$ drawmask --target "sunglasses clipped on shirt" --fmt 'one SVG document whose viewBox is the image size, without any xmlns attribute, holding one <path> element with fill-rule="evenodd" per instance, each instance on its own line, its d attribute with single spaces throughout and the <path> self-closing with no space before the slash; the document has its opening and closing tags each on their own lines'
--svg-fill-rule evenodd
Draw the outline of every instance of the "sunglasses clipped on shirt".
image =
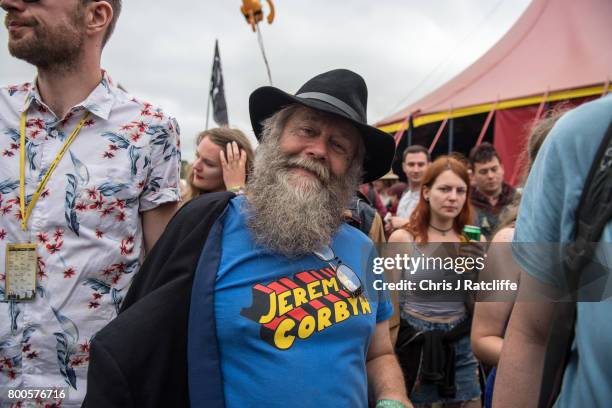
<svg viewBox="0 0 612 408">
<path fill-rule="evenodd" d="M 326 246 L 317 251 L 313 251 L 314 255 L 321 260 L 329 264 L 336 274 L 337 279 L 344 290 L 352 297 L 359 297 L 363 292 L 363 285 L 358 275 L 347 265 L 342 262 L 340 258 L 336 256 L 332 248 L 328 246 Z"/>
</svg>

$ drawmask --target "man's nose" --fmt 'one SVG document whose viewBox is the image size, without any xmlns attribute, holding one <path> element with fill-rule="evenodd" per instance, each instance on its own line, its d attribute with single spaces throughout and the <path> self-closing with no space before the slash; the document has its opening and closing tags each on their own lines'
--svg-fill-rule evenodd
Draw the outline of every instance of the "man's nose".
<svg viewBox="0 0 612 408">
<path fill-rule="evenodd" d="M 317 160 L 322 161 L 327 161 L 328 149 L 327 140 L 324 136 L 320 136 L 310 140 L 305 150 L 305 154 L 310 157 Z"/>
<path fill-rule="evenodd" d="M 1 8 L 8 12 L 9 11 L 14 10 L 23 11 L 26 3 L 21 0 L 0 0 L 0 8 Z"/>
</svg>

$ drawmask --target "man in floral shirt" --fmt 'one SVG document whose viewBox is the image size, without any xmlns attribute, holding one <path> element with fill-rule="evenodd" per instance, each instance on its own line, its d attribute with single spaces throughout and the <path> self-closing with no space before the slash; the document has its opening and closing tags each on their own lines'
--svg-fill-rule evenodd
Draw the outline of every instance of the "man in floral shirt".
<svg viewBox="0 0 612 408">
<path fill-rule="evenodd" d="M 133 98 L 115 86 L 107 73 L 100 68 L 101 51 L 112 32 L 121 8 L 121 0 L 90 1 L 86 0 L 44 1 L 0 0 L 0 6 L 5 9 L 11 55 L 37 66 L 38 75 L 33 82 L 0 89 L 0 402 L 11 405 L 8 391 L 35 388 L 62 390 L 65 398 L 47 400 L 66 406 L 80 406 L 85 393 L 90 339 L 113 319 L 146 252 L 152 247 L 175 210 L 179 197 L 179 130 L 175 120 L 156 107 Z M 36 276 L 32 281 L 33 298 L 26 301 L 14 300 L 8 280 L 20 281 L 20 273 Z M 7 265 L 14 251 L 8 244 L 31 248 L 31 272 Z M 43 402 L 31 399 L 21 403 L 32 404 Z"/>
</svg>

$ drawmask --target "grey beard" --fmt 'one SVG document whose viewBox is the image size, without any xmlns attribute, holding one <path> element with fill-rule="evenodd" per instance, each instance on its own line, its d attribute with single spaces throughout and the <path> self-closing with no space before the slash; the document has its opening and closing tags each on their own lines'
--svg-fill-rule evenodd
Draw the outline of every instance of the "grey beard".
<svg viewBox="0 0 612 408">
<path fill-rule="evenodd" d="M 290 258 L 300 257 L 331 243 L 331 238 L 343 222 L 343 212 L 357 188 L 360 174 L 360 166 L 352 165 L 343 178 L 334 177 L 325 166 L 312 159 L 294 156 L 288 156 L 279 151 L 277 140 L 263 141 L 258 147 L 253 170 L 246 187 L 247 192 L 248 210 L 246 222 L 257 244 Z M 292 167 L 301 167 L 306 168 L 318 174 L 318 179 L 305 179 L 298 185 L 292 185 L 290 181 L 295 175 L 288 171 Z"/>
</svg>

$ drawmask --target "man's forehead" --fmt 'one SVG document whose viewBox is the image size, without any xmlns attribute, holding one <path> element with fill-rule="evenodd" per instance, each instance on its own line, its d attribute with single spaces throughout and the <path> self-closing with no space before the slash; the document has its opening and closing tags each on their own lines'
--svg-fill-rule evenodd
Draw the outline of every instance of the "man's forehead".
<svg viewBox="0 0 612 408">
<path fill-rule="evenodd" d="M 322 112 L 303 106 L 298 106 L 298 107 L 293 114 L 294 118 L 306 120 L 321 120 L 325 119 L 327 115 Z"/>
<path fill-rule="evenodd" d="M 348 120 L 338 116 L 325 112 L 320 111 L 304 106 L 300 106 L 293 114 L 291 118 L 293 119 L 319 123 L 333 126 L 338 130 L 344 133 L 352 133 L 358 137 L 359 133 L 358 129 Z"/>
<path fill-rule="evenodd" d="M 407 153 L 404 162 L 407 163 L 427 163 L 427 157 L 425 153 L 421 152 L 416 152 L 412 153 Z"/>
<path fill-rule="evenodd" d="M 484 169 L 488 169 L 496 166 L 500 166 L 500 163 L 497 157 L 493 157 L 492 159 L 486 162 L 478 163 L 479 162 L 474 163 L 474 166 L 475 170 Z"/>
</svg>

